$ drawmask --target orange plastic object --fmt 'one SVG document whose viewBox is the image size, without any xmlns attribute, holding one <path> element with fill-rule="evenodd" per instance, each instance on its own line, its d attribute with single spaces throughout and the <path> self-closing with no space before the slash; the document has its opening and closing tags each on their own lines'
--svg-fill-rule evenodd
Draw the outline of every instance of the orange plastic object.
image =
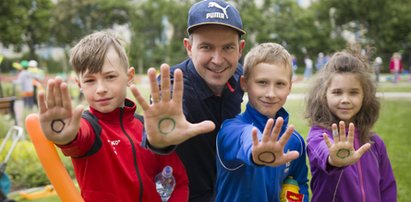
<svg viewBox="0 0 411 202">
<path fill-rule="evenodd" d="M 54 188 L 62 202 L 80 202 L 84 201 L 81 196 L 79 190 L 75 186 L 59 156 L 55 147 L 53 143 L 47 140 L 41 129 L 39 118 L 38 114 L 31 114 L 26 117 L 26 128 L 34 146 L 38 156 L 47 176 Z"/>
</svg>

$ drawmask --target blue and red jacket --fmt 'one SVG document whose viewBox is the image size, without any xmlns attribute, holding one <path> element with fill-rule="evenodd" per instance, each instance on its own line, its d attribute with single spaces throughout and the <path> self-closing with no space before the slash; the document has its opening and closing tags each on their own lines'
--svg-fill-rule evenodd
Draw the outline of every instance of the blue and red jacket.
<svg viewBox="0 0 411 202">
<path fill-rule="evenodd" d="M 176 185 L 173 193 L 169 201 L 179 202 L 188 200 L 188 178 L 184 167 L 178 156 L 174 152 L 168 155 L 158 155 L 141 147 L 143 128 L 143 123 L 134 117 L 136 106 L 131 100 L 125 100 L 125 107 L 118 108 L 109 113 L 101 113 L 90 107 L 90 112 L 97 118 L 102 130 L 100 135 L 101 145 L 94 154 L 87 155 L 92 148 L 98 138 L 90 122 L 82 117 L 80 129 L 75 139 L 67 145 L 59 146 L 64 154 L 72 158 L 75 174 L 81 190 L 81 194 L 86 202 L 108 202 L 119 201 L 124 202 L 139 201 L 150 202 L 161 201 L 155 187 L 154 178 L 166 165 L 170 165 L 173 169 L 173 175 L 176 180 Z"/>
</svg>

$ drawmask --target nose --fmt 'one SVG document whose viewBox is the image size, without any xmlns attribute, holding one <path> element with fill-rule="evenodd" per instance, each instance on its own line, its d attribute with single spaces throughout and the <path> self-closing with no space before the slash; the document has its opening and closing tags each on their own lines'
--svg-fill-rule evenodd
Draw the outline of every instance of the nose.
<svg viewBox="0 0 411 202">
<path fill-rule="evenodd" d="M 344 104 L 350 103 L 350 100 L 348 95 L 343 95 L 341 99 L 341 103 Z"/>
<path fill-rule="evenodd" d="M 218 50 L 215 50 L 212 55 L 212 62 L 217 65 L 221 65 L 223 63 L 224 59 L 222 52 Z"/>
<path fill-rule="evenodd" d="M 98 82 L 97 83 L 97 87 L 96 92 L 99 94 L 103 94 L 107 92 L 107 88 L 105 86 L 104 82 L 100 82 L 102 81 Z"/>
<path fill-rule="evenodd" d="M 267 88 L 266 91 L 266 97 L 269 98 L 274 98 L 276 95 L 275 91 L 275 87 L 273 86 L 271 86 Z"/>
</svg>

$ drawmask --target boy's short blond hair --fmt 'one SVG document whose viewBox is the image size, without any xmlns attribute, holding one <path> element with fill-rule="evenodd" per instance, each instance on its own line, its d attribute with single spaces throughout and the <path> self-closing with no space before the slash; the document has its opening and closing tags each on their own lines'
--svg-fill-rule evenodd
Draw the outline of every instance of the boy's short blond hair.
<svg viewBox="0 0 411 202">
<path fill-rule="evenodd" d="M 118 54 L 121 61 L 120 61 L 125 71 L 129 68 L 129 64 L 127 55 L 124 48 L 121 44 L 120 40 L 112 34 L 107 32 L 97 32 L 92 34 L 88 35 L 82 39 L 71 49 L 70 62 L 75 71 L 78 76 L 87 72 L 90 73 L 97 73 L 102 71 L 102 67 L 104 63 L 107 51 L 112 46 Z"/>
<path fill-rule="evenodd" d="M 244 63 L 243 68 L 244 66 L 244 75 L 243 75 L 246 79 L 250 76 L 252 68 L 261 63 L 276 64 L 284 65 L 290 72 L 290 80 L 292 77 L 292 58 L 288 51 L 284 47 L 279 44 L 275 43 L 263 43 L 255 47 L 250 50 L 245 57 Z"/>
</svg>

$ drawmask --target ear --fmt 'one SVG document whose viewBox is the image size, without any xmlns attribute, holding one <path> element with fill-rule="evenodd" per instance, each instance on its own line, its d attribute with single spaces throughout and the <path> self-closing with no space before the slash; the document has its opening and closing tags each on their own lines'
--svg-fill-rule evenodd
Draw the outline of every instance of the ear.
<svg viewBox="0 0 411 202">
<path fill-rule="evenodd" d="M 133 84 L 134 81 L 135 71 L 134 67 L 130 67 L 127 71 L 128 82 L 127 84 L 128 88 L 131 84 Z"/>
<path fill-rule="evenodd" d="M 192 45 L 190 41 L 190 39 L 186 38 L 184 38 L 184 41 L 183 41 L 185 49 L 186 49 L 187 53 L 187 54 L 190 58 L 192 54 Z"/>
<path fill-rule="evenodd" d="M 245 47 L 245 40 L 241 39 L 243 40 L 240 40 L 239 49 L 239 58 L 237 59 L 240 59 L 242 55 L 243 51 Z"/>
<path fill-rule="evenodd" d="M 240 83 L 241 89 L 245 92 L 247 92 L 247 81 L 245 77 L 243 76 L 241 76 L 240 79 Z"/>
</svg>

